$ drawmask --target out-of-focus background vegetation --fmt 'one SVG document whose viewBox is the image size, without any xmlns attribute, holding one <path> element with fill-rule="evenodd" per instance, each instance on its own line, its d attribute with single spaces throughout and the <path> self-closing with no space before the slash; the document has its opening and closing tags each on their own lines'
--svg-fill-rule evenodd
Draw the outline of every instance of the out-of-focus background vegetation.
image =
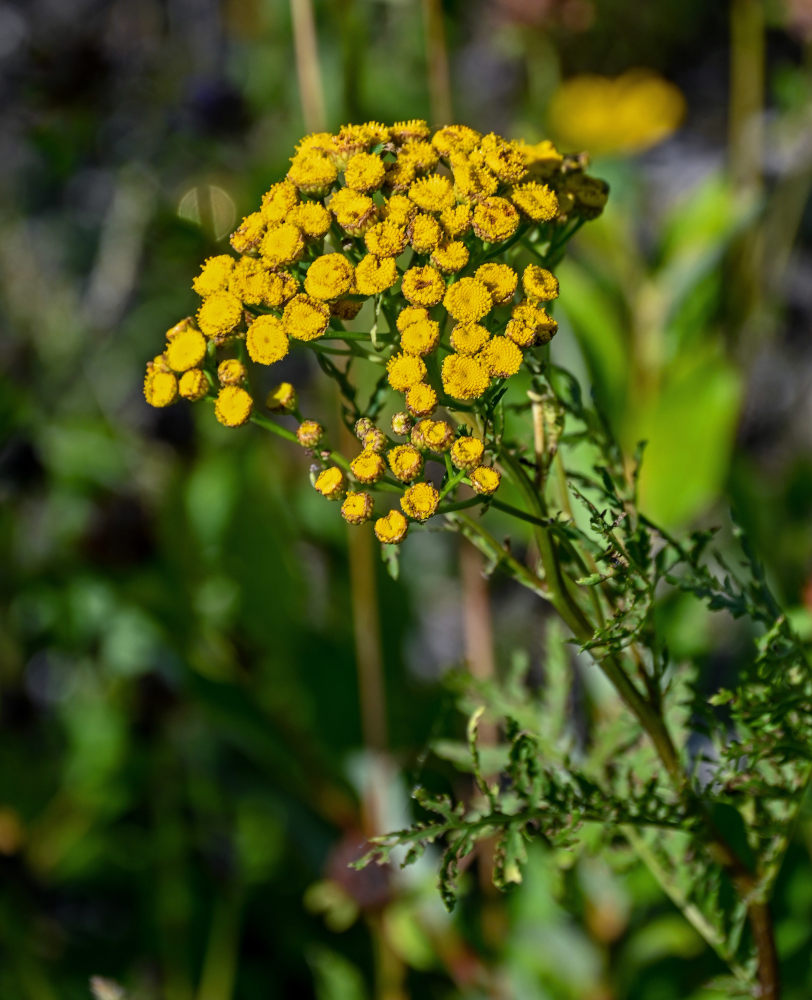
<svg viewBox="0 0 812 1000">
<path fill-rule="evenodd" d="M 367 835 L 405 823 L 413 782 L 467 784 L 428 748 L 460 730 L 449 670 L 505 671 L 517 656 L 538 667 L 542 609 L 497 579 L 485 585 L 477 561 L 450 536 L 425 532 L 408 541 L 399 582 L 389 580 L 360 539 L 348 555 L 346 527 L 308 485 L 305 456 L 253 428 L 227 432 L 204 406 L 149 410 L 141 395 L 143 363 L 161 347 L 164 330 L 195 308 L 190 283 L 199 263 L 283 172 L 296 139 L 317 124 L 421 117 L 594 150 L 593 170 L 613 185 L 605 217 L 582 230 L 562 271 L 558 358 L 587 380 L 627 449 L 647 438 L 643 507 L 675 530 L 725 521 L 733 504 L 784 603 L 801 624 L 812 599 L 812 6 L 809 0 L 660 0 L 313 0 L 317 62 L 309 45 L 309 3 L 269 0 L 3 0 L 0 4 L 0 303 L 0 953 L 0 1000 L 78 1000 L 95 994 L 157 1000 L 520 998 L 524 1000 L 700 1000 L 720 965 L 629 850 L 554 857 L 537 846 L 520 889 L 502 897 L 488 887 L 485 858 L 466 872 L 464 901 L 450 918 L 436 897 L 432 859 L 404 873 L 346 868 Z M 798 826 L 778 884 L 775 915 L 788 999 L 812 996 L 812 821 Z M 700 682 L 711 691 L 740 654 L 730 622 L 713 622 L 681 599 L 668 601 L 662 619 L 674 652 L 700 663 Z M 335 403 L 301 363 L 289 362 L 310 414 L 334 422 Z"/>
</svg>

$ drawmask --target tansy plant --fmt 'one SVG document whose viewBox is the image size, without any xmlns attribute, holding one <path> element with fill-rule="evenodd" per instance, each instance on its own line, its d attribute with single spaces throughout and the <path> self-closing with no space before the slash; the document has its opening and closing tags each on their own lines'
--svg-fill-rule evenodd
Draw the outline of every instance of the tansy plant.
<svg viewBox="0 0 812 1000">
<path fill-rule="evenodd" d="M 144 394 L 152 406 L 207 399 L 220 423 L 233 429 L 251 421 L 301 445 L 312 456 L 311 483 L 354 526 L 370 520 L 389 562 L 410 531 L 439 527 L 459 531 L 514 580 L 553 606 L 572 638 L 612 682 L 624 714 L 603 720 L 586 744 L 570 731 L 566 712 L 502 689 L 478 688 L 469 730 L 470 763 L 479 793 L 467 804 L 417 794 L 428 819 L 377 840 L 368 859 L 385 860 L 403 844 L 408 863 L 430 843 L 442 847 L 441 890 L 449 904 L 454 899 L 457 864 L 483 838 L 497 837 L 495 880 L 502 886 L 518 882 L 528 837 L 567 848 L 585 823 L 631 842 L 683 912 L 731 968 L 730 990 L 777 998 L 778 973 L 767 899 L 808 774 L 811 686 L 805 650 L 776 604 L 757 562 L 748 556 L 744 584 L 714 554 L 716 573 L 704 559 L 711 536 L 695 535 L 684 545 L 646 520 L 636 502 L 637 460 L 621 455 L 603 419 L 584 402 L 574 377 L 550 361 L 548 344 L 558 329 L 551 308 L 560 291 L 554 272 L 574 231 L 603 210 L 608 187 L 585 172 L 584 157 L 563 156 L 547 141 L 531 145 L 453 124 L 433 132 L 424 121 L 369 123 L 306 136 L 298 145 L 288 171 L 230 237 L 234 252 L 208 258 L 193 283 L 201 308 L 168 331 L 164 350 L 147 365 Z M 713 701 L 726 705 L 724 719 L 691 695 L 691 670 L 672 662 L 655 625 L 656 603 L 667 586 L 688 591 L 710 606 L 750 620 L 757 642 L 733 692 L 720 692 Z M 357 454 L 342 454 L 319 423 L 300 414 L 294 385 L 273 382 L 273 369 L 293 350 L 308 351 L 341 391 L 344 420 L 358 440 Z M 486 708 L 501 719 L 505 742 L 496 778 L 484 774 L 475 732 Z M 524 559 L 487 527 L 492 507 L 533 533 L 530 554 Z M 548 652 L 550 689 L 560 654 L 561 634 L 552 632 Z M 685 746 L 701 730 L 708 750 L 689 759 Z M 698 762 L 712 763 L 712 779 L 698 780 Z"/>
</svg>

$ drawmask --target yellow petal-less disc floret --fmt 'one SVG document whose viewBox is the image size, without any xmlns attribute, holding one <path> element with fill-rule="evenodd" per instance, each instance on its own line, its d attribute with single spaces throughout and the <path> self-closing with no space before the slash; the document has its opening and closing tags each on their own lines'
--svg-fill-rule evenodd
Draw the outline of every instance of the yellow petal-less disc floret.
<svg viewBox="0 0 812 1000">
<path fill-rule="evenodd" d="M 260 253 L 269 266 L 276 267 L 292 263 L 301 257 L 305 246 L 302 234 L 296 226 L 288 222 L 284 222 L 272 228 L 268 229 L 259 246 Z"/>
<path fill-rule="evenodd" d="M 452 331 L 450 339 L 451 345 L 456 352 L 465 355 L 475 355 L 483 348 L 490 338 L 490 333 L 484 326 L 474 323 L 457 324 Z"/>
<path fill-rule="evenodd" d="M 289 338 L 285 331 L 281 320 L 275 316 L 269 315 L 263 315 L 256 318 L 249 328 L 246 337 L 246 346 L 248 354 L 252 361 L 264 365 L 268 365 L 281 361 L 289 352 Z"/>
<path fill-rule="evenodd" d="M 532 300 L 546 302 L 557 298 L 559 294 L 559 286 L 558 279 L 548 270 L 537 265 L 530 264 L 525 267 L 522 277 L 522 284 L 527 297 Z"/>
<path fill-rule="evenodd" d="M 238 298 L 246 305 L 266 305 L 269 295 L 269 280 L 272 272 L 265 266 L 263 261 L 249 256 L 245 256 L 240 258 L 230 275 L 227 290 Z"/>
<path fill-rule="evenodd" d="M 440 223 L 432 215 L 420 212 L 412 220 L 408 228 L 409 241 L 416 253 L 423 254 L 429 253 L 439 246 L 443 233 Z"/>
<path fill-rule="evenodd" d="M 291 383 L 287 382 L 282 382 L 270 391 L 266 398 L 266 407 L 273 412 L 292 412 L 296 410 L 297 406 L 297 395 L 295 389 Z"/>
<path fill-rule="evenodd" d="M 374 503 L 372 495 L 366 492 L 357 492 L 349 491 L 342 504 L 341 515 L 347 523 L 354 525 L 360 525 L 369 520 L 373 514 Z"/>
<path fill-rule="evenodd" d="M 419 140 L 428 139 L 432 131 L 425 120 L 412 119 L 395 122 L 390 128 L 390 133 L 392 138 L 395 142 L 403 144 L 411 140 Z"/>
<path fill-rule="evenodd" d="M 316 421 L 308 419 L 301 421 L 296 432 L 297 440 L 302 447 L 310 449 L 316 448 L 320 443 L 324 435 L 324 427 Z"/>
<path fill-rule="evenodd" d="M 448 313 L 460 323 L 473 323 L 484 317 L 492 309 L 493 300 L 487 287 L 476 278 L 465 277 L 449 286 L 443 299 L 443 304 Z"/>
<path fill-rule="evenodd" d="M 392 415 L 390 424 L 393 433 L 397 436 L 407 436 L 410 432 L 412 425 L 411 417 L 407 412 L 399 411 Z"/>
<path fill-rule="evenodd" d="M 354 477 L 359 481 L 366 484 L 377 482 L 385 474 L 385 466 L 382 457 L 370 448 L 365 447 L 360 454 L 355 457 L 350 464 L 350 469 Z"/>
<path fill-rule="evenodd" d="M 489 196 L 495 194 L 499 186 L 499 179 L 483 165 L 479 165 L 466 158 L 455 156 L 451 160 L 455 194 L 462 201 L 476 203 Z"/>
<path fill-rule="evenodd" d="M 421 209 L 427 212 L 440 212 L 444 209 L 452 207 L 455 203 L 455 197 L 453 187 L 447 177 L 437 174 L 415 180 L 409 187 L 409 198 Z"/>
<path fill-rule="evenodd" d="M 438 491 L 432 484 L 423 482 L 412 485 L 404 492 L 400 502 L 403 510 L 410 518 L 420 521 L 424 521 L 430 517 L 436 512 L 440 499 Z"/>
<path fill-rule="evenodd" d="M 508 377 L 517 373 L 521 366 L 523 358 L 521 351 L 514 341 L 505 336 L 496 336 L 491 338 L 476 358 L 485 368 L 490 376 L 497 377 Z"/>
<path fill-rule="evenodd" d="M 395 257 L 402 253 L 406 246 L 407 240 L 405 228 L 389 220 L 385 220 L 372 226 L 365 234 L 364 238 L 366 246 L 370 253 L 380 258 Z"/>
<path fill-rule="evenodd" d="M 518 276 L 515 270 L 507 264 L 493 262 L 488 262 L 481 265 L 475 272 L 475 277 L 483 283 L 491 293 L 494 303 L 501 304 L 508 302 L 514 295 L 518 282 Z"/>
<path fill-rule="evenodd" d="M 148 370 L 144 383 L 144 395 L 148 404 L 157 408 L 162 408 L 168 406 L 176 400 L 178 392 L 178 383 L 174 373 L 154 369 Z"/>
<path fill-rule="evenodd" d="M 192 287 L 195 292 L 202 297 L 212 294 L 213 292 L 225 290 L 235 264 L 234 258 L 226 254 L 209 257 L 203 264 L 199 275 L 193 280 Z"/>
<path fill-rule="evenodd" d="M 488 133 L 480 142 L 479 153 L 484 163 L 499 180 L 505 183 L 515 183 L 522 179 L 527 171 L 526 160 L 520 146 L 516 143 L 504 139 L 494 133 Z"/>
<path fill-rule="evenodd" d="M 377 189 L 383 184 L 386 172 L 384 163 L 378 155 L 362 152 L 351 156 L 345 169 L 345 182 L 347 187 L 362 192 L 367 192 Z"/>
<path fill-rule="evenodd" d="M 432 352 L 436 347 L 440 338 L 440 331 L 439 324 L 435 321 L 427 318 L 412 323 L 405 328 L 401 334 L 400 341 L 402 350 L 409 355 L 424 356 Z"/>
<path fill-rule="evenodd" d="M 348 188 L 344 188 L 336 192 L 329 203 L 329 207 L 340 226 L 351 235 L 356 236 L 362 235 L 376 220 L 376 206 L 372 199 L 365 195 L 354 191 Z"/>
<path fill-rule="evenodd" d="M 439 163 L 439 155 L 431 143 L 420 140 L 411 140 L 403 144 L 399 154 L 401 158 L 412 164 L 418 173 L 423 173 L 433 169 Z"/>
<path fill-rule="evenodd" d="M 244 218 L 235 232 L 231 234 L 230 241 L 234 250 L 241 254 L 246 253 L 258 246 L 266 231 L 266 221 L 260 212 L 255 212 Z"/>
<path fill-rule="evenodd" d="M 557 322 L 547 314 L 545 310 L 527 301 L 522 301 L 512 309 L 512 318 L 507 324 L 505 332 L 508 337 L 521 347 L 529 347 L 536 343 L 548 343 L 557 330 Z"/>
<path fill-rule="evenodd" d="M 271 308 L 278 308 L 286 303 L 299 292 L 299 283 L 296 277 L 284 271 L 268 272 L 263 292 L 264 296 L 263 304 Z"/>
<path fill-rule="evenodd" d="M 469 258 L 469 252 L 463 241 L 449 241 L 434 249 L 431 255 L 431 263 L 445 273 L 455 273 L 461 270 L 467 265 Z"/>
<path fill-rule="evenodd" d="M 464 436 L 457 439 L 452 446 L 450 455 L 453 465 L 458 469 L 473 469 L 480 465 L 484 452 L 484 444 L 480 439 L 469 436 Z"/>
<path fill-rule="evenodd" d="M 434 268 L 428 265 L 421 267 L 413 267 L 404 272 L 401 288 L 404 298 L 415 306 L 431 307 L 442 301 L 446 288 L 442 275 Z"/>
<path fill-rule="evenodd" d="M 209 388 L 209 383 L 205 372 L 201 369 L 197 368 L 193 368 L 183 373 L 179 380 L 178 387 L 179 395 L 183 398 L 193 402 L 202 399 L 208 394 Z"/>
<path fill-rule="evenodd" d="M 345 489 L 345 483 L 342 471 L 337 467 L 333 466 L 321 471 L 316 478 L 314 484 L 314 488 L 326 498 L 332 500 L 338 500 L 344 495 Z"/>
<path fill-rule="evenodd" d="M 428 320 L 430 317 L 428 310 L 422 307 L 408 306 L 401 310 L 396 319 L 396 326 L 399 332 L 403 333 L 412 324 L 422 321 Z"/>
<path fill-rule="evenodd" d="M 480 202 L 475 208 L 473 213 L 472 224 L 475 234 L 484 241 L 492 243 L 502 242 L 513 236 L 519 225 L 519 214 L 515 207 L 507 199 L 495 196 L 491 196 Z"/>
<path fill-rule="evenodd" d="M 470 229 L 471 223 L 471 210 L 469 206 L 465 204 L 458 204 L 454 206 L 443 210 L 440 215 L 440 222 L 449 238 L 454 239 L 464 234 Z"/>
<path fill-rule="evenodd" d="M 396 544 L 402 542 L 408 532 L 408 523 L 401 512 L 393 509 L 386 515 L 376 520 L 374 527 L 375 535 L 382 544 Z"/>
<path fill-rule="evenodd" d="M 382 207 L 381 212 L 382 217 L 393 224 L 406 227 L 418 212 L 417 206 L 406 196 L 401 194 L 392 194 Z"/>
<path fill-rule="evenodd" d="M 468 126 L 455 124 L 446 126 L 438 130 L 432 138 L 432 143 L 441 155 L 446 158 L 455 153 L 468 153 L 474 149 L 480 140 L 481 134 Z"/>
<path fill-rule="evenodd" d="M 394 476 L 402 482 L 410 482 L 417 478 L 422 472 L 424 463 L 423 456 L 417 448 L 410 444 L 394 446 L 387 454 L 387 460 Z"/>
<path fill-rule="evenodd" d="M 538 222 L 545 222 L 554 219 L 558 213 L 559 207 L 558 199 L 554 191 L 547 185 L 533 181 L 513 187 L 511 191 L 511 200 L 522 213 L 532 220 Z"/>
<path fill-rule="evenodd" d="M 307 293 L 317 299 L 326 300 L 336 299 L 350 290 L 353 284 L 354 272 L 351 262 L 340 253 L 331 253 L 319 257 L 309 266 L 305 279 L 304 286 Z"/>
<path fill-rule="evenodd" d="M 422 440 L 423 446 L 436 453 L 443 453 L 449 450 L 454 439 L 454 431 L 447 421 L 424 419 L 417 424 L 418 438 Z"/>
<path fill-rule="evenodd" d="M 329 307 L 319 300 L 310 297 L 304 294 L 300 294 L 291 299 L 285 307 L 282 318 L 283 328 L 289 337 L 305 341 L 311 341 L 317 339 L 326 331 L 330 318 Z"/>
<path fill-rule="evenodd" d="M 355 268 L 355 284 L 357 292 L 362 295 L 370 296 L 379 294 L 394 285 L 398 279 L 398 272 L 396 263 L 394 258 L 390 257 L 380 259 L 371 254 L 366 254 Z"/>
<path fill-rule="evenodd" d="M 405 400 L 409 413 L 417 417 L 425 417 L 431 415 L 437 404 L 437 394 L 433 387 L 426 383 L 421 382 L 409 388 L 405 396 Z"/>
<path fill-rule="evenodd" d="M 336 180 L 338 175 L 337 167 L 330 158 L 318 152 L 307 152 L 296 155 L 293 160 L 287 177 L 301 191 L 312 194 L 322 194 L 328 190 Z"/>
<path fill-rule="evenodd" d="M 490 380 L 489 374 L 483 365 L 473 357 L 456 354 L 450 354 L 444 359 L 442 367 L 442 379 L 444 391 L 450 396 L 456 399 L 477 399 L 487 390 Z"/>
<path fill-rule="evenodd" d="M 219 364 L 217 372 L 218 380 L 221 386 L 240 385 L 246 381 L 247 375 L 247 371 L 244 364 L 237 359 L 226 359 Z"/>
<path fill-rule="evenodd" d="M 332 219 L 329 211 L 320 203 L 309 201 L 297 205 L 288 212 L 286 220 L 297 227 L 309 238 L 318 239 L 324 236 L 329 230 Z"/>
<path fill-rule="evenodd" d="M 390 358 L 386 365 L 387 375 L 390 386 L 397 391 L 406 392 L 409 388 L 422 380 L 426 373 L 426 367 L 421 358 L 409 354 L 401 353 Z"/>
<path fill-rule="evenodd" d="M 233 385 L 229 385 L 221 388 L 215 402 L 215 415 L 218 421 L 225 426 L 233 428 L 240 426 L 247 422 L 251 415 L 253 404 L 252 396 L 244 389 Z"/>
<path fill-rule="evenodd" d="M 473 489 L 477 494 L 484 495 L 490 495 L 494 493 L 500 484 L 501 476 L 498 471 L 490 467 L 480 466 L 471 471 L 469 475 L 470 482 Z"/>
<path fill-rule="evenodd" d="M 385 434 L 378 428 L 373 426 L 363 436 L 362 441 L 363 447 L 376 453 L 382 453 L 388 442 Z"/>
<path fill-rule="evenodd" d="M 221 341 L 234 331 L 242 319 L 242 304 L 237 297 L 227 292 L 216 292 L 206 298 L 198 311 L 197 318 L 200 329 L 207 337 L 216 341 Z"/>
<path fill-rule="evenodd" d="M 174 372 L 183 372 L 189 369 L 197 367 L 204 359 L 206 352 L 206 340 L 201 332 L 193 328 L 188 328 L 168 342 L 166 353 L 166 359 L 169 366 Z"/>
<path fill-rule="evenodd" d="M 263 195 L 260 212 L 268 225 L 275 226 L 285 221 L 291 211 L 298 202 L 298 193 L 295 185 L 289 180 L 284 180 L 275 184 Z"/>
</svg>

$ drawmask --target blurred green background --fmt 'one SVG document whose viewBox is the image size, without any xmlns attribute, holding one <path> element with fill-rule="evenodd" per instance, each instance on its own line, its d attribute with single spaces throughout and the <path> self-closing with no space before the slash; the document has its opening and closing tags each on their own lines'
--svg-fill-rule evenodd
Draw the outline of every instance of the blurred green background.
<svg viewBox="0 0 812 1000">
<path fill-rule="evenodd" d="M 468 782 L 428 751 L 432 740 L 460 733 L 449 669 L 505 670 L 517 655 L 538 667 L 544 610 L 504 581 L 482 582 L 480 568 L 450 535 L 422 532 L 407 543 L 399 582 L 386 576 L 362 533 L 348 554 L 346 527 L 308 485 L 306 456 L 255 429 L 224 430 L 204 407 L 149 410 L 141 394 L 144 361 L 160 349 L 164 330 L 196 307 L 190 278 L 277 177 L 303 132 L 352 120 L 422 117 L 598 151 L 591 170 L 613 185 L 605 217 L 582 230 L 562 271 L 560 359 L 588 382 L 627 449 L 647 438 L 643 507 L 674 529 L 724 522 L 733 504 L 784 603 L 801 624 L 812 602 L 812 2 L 591 0 L 211 0 L 4 0 L 0 5 L 0 316 L 0 1000 L 71 1000 L 95 995 L 143 1000 L 493 998 L 532 1000 L 698 1000 L 715 996 L 701 984 L 723 970 L 632 854 L 589 851 L 562 859 L 534 850 L 523 887 L 504 897 L 489 889 L 482 858 L 466 874 L 466 896 L 452 919 L 441 909 L 431 857 L 407 872 L 347 869 L 367 835 L 408 822 L 410 785 L 430 781 L 466 794 Z M 812 814 L 797 827 L 776 893 L 778 939 L 789 1000 L 812 996 Z M 735 665 L 738 632 L 679 599 L 666 602 L 662 620 L 675 654 L 699 662 L 708 691 Z M 301 386 L 307 414 L 335 424 L 335 401 L 301 359 L 281 373 Z M 641 68 L 658 76 L 616 79 Z"/>
</svg>

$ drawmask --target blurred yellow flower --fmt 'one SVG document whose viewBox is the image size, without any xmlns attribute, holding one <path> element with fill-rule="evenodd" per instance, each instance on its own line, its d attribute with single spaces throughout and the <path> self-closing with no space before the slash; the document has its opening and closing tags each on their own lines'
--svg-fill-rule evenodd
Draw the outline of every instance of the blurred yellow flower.
<svg viewBox="0 0 812 1000">
<path fill-rule="evenodd" d="M 679 127 L 685 112 L 685 99 L 678 88 L 651 70 L 632 69 L 615 78 L 592 75 L 577 76 L 564 81 L 552 97 L 549 108 L 549 122 L 559 144 L 574 149 L 589 148 L 594 153 L 636 153 L 654 146 L 669 136 Z"/>
</svg>

